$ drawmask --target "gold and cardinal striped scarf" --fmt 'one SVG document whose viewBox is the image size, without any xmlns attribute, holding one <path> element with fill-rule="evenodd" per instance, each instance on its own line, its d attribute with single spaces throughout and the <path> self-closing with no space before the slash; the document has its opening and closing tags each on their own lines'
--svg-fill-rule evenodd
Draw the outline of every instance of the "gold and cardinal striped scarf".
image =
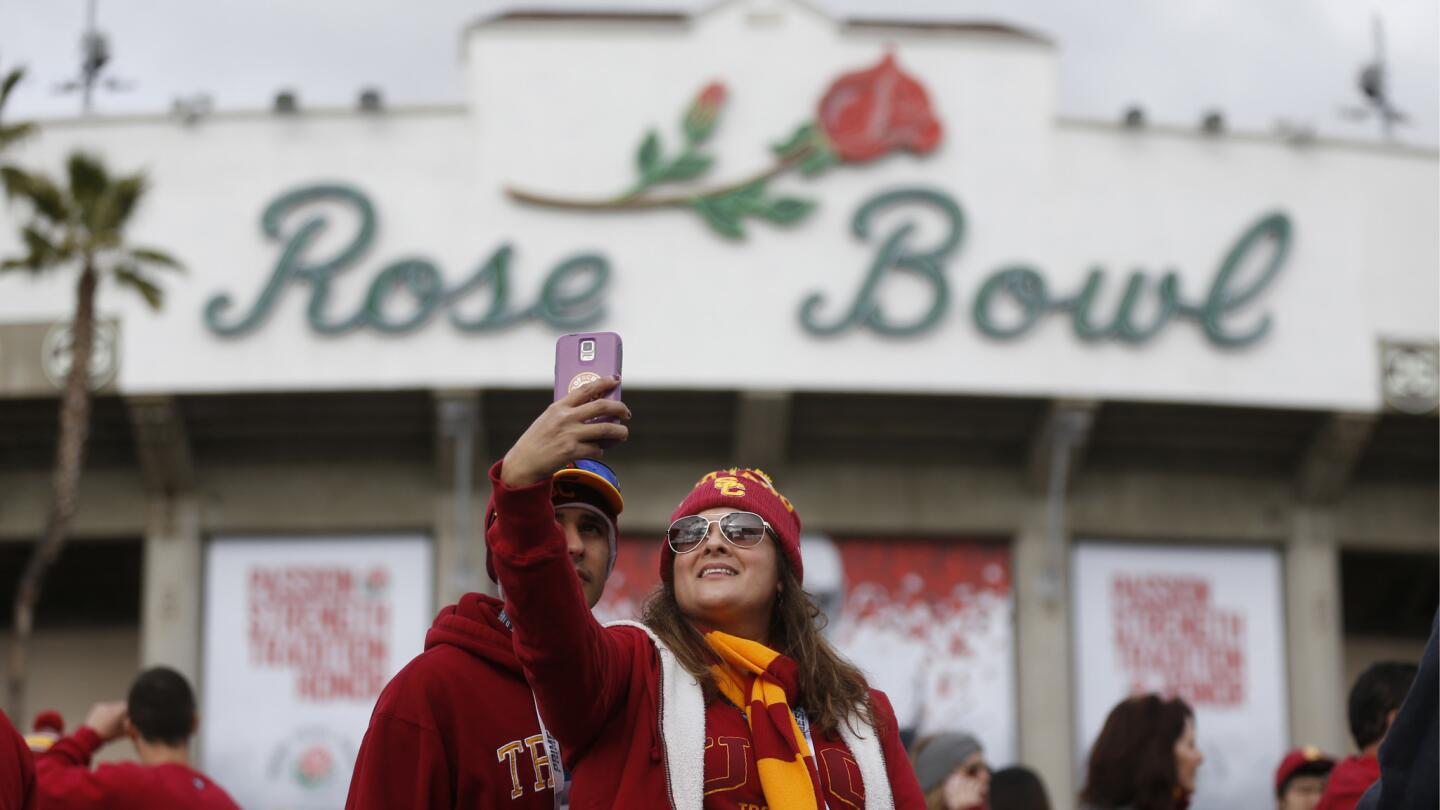
<svg viewBox="0 0 1440 810">
<path fill-rule="evenodd" d="M 769 807 L 775 810 L 817 810 L 820 788 L 809 745 L 796 720 L 789 701 L 798 689 L 798 668 L 793 660 L 762 644 L 717 631 L 710 631 L 703 637 L 722 662 L 711 667 L 721 694 L 744 711 L 750 729 L 762 791 Z"/>
</svg>

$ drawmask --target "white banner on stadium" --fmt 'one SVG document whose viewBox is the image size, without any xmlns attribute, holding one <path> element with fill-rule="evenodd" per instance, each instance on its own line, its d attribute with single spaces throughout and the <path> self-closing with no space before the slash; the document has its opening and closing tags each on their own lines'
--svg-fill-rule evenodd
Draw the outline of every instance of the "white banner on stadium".
<svg viewBox="0 0 1440 810">
<path fill-rule="evenodd" d="M 1074 635 L 1078 677 L 1077 761 L 1082 777 L 1089 750 L 1111 709 L 1129 694 L 1153 692 L 1183 697 L 1195 710 L 1199 745 L 1204 755 L 1191 808 L 1205 810 L 1268 806 L 1273 769 L 1289 745 L 1280 554 L 1269 549 L 1154 546 L 1081 542 L 1073 555 Z"/>
<path fill-rule="evenodd" d="M 418 535 L 367 538 L 225 537 L 209 543 L 206 562 L 203 703 L 201 724 L 203 768 L 249 810 L 336 810 L 343 807 L 356 754 L 376 698 L 384 684 L 419 651 L 433 616 L 431 541 Z"/>
</svg>

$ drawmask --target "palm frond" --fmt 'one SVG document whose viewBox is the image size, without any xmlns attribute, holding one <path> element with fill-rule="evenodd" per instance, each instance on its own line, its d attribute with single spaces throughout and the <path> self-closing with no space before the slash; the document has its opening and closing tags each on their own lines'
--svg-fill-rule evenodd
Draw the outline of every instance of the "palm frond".
<svg viewBox="0 0 1440 810">
<path fill-rule="evenodd" d="M 122 265 L 114 271 L 115 280 L 118 286 L 125 287 L 132 289 L 141 295 L 152 310 L 159 310 L 163 304 L 164 294 L 162 289 L 141 274 L 135 265 Z"/>
<path fill-rule="evenodd" d="M 172 256 L 157 249 L 141 247 L 131 249 L 129 253 L 131 258 L 141 263 L 180 272 L 185 272 L 185 266 Z"/>
<path fill-rule="evenodd" d="M 21 237 L 28 251 L 27 266 L 34 271 L 40 271 L 63 261 L 67 258 L 58 247 L 44 234 L 31 224 L 21 228 Z"/>
<path fill-rule="evenodd" d="M 40 216 L 57 225 L 62 225 L 69 221 L 69 211 L 63 192 L 44 174 L 26 172 L 14 166 L 0 166 L 0 183 L 4 188 L 8 198 L 13 199 L 19 198 L 29 202 Z"/>
<path fill-rule="evenodd" d="M 7 148 L 33 135 L 37 130 L 35 124 L 24 123 L 5 125 L 0 123 L 0 152 Z"/>
<path fill-rule="evenodd" d="M 120 178 L 110 182 L 95 206 L 93 219 L 86 219 L 97 241 L 108 247 L 118 247 L 121 237 L 121 233 L 137 206 L 147 187 L 147 181 L 142 173 Z"/>
<path fill-rule="evenodd" d="M 32 269 L 32 263 L 30 255 L 25 257 L 13 257 L 0 260 L 0 274 L 14 270 L 24 269 L 28 270 Z"/>
<path fill-rule="evenodd" d="M 0 110 L 2 110 L 16 85 L 22 80 L 25 74 L 25 68 L 22 67 L 11 70 L 0 82 Z"/>
<path fill-rule="evenodd" d="M 98 158 L 83 152 L 75 152 L 70 155 L 67 161 L 67 173 L 71 195 L 76 203 L 81 220 L 96 231 L 102 202 L 101 202 L 112 184 L 102 161 Z"/>
</svg>

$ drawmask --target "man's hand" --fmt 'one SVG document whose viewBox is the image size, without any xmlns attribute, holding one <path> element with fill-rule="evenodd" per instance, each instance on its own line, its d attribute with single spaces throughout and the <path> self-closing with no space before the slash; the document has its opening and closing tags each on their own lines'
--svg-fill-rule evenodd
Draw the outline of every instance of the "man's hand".
<svg viewBox="0 0 1440 810">
<path fill-rule="evenodd" d="M 104 742 L 108 742 L 122 735 L 124 730 L 124 725 L 128 712 L 126 701 L 107 701 L 94 704 L 84 722 L 84 726 L 91 728 Z"/>
<path fill-rule="evenodd" d="M 607 378 L 582 386 L 549 406 L 531 425 L 504 457 L 501 472 L 502 483 L 510 487 L 523 487 L 548 479 L 555 470 L 579 458 L 600 459 L 604 454 L 599 442 L 620 443 L 628 438 L 628 427 L 618 422 L 590 422 L 600 418 L 630 419 L 632 412 L 621 402 L 601 398 L 619 386 L 619 378 Z"/>
</svg>

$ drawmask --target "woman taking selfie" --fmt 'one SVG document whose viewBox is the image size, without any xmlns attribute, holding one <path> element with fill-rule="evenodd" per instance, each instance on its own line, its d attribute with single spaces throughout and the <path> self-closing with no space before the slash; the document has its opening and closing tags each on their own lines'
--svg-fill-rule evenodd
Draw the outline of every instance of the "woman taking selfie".
<svg viewBox="0 0 1440 810">
<path fill-rule="evenodd" d="M 571 808 L 643 807 L 684 809 L 768 807 L 772 810 L 924 808 L 924 802 L 900 742 L 897 723 L 885 695 L 868 688 L 862 675 L 834 651 L 819 633 L 818 611 L 803 590 L 799 514 L 762 472 L 739 468 L 704 475 L 676 509 L 661 552 L 660 585 L 645 603 L 644 622 L 600 627 L 586 607 L 551 507 L 548 478 L 553 470 L 575 458 L 600 456 L 600 443 L 625 441 L 629 411 L 618 401 L 599 399 L 619 383 L 604 379 L 549 406 L 491 471 L 494 493 L 487 537 L 513 625 L 516 650 L 536 695 L 543 722 L 559 741 L 565 768 L 572 773 Z M 539 766 L 531 775 L 540 783 L 547 777 Z"/>
<path fill-rule="evenodd" d="M 1166 700 L 1154 694 L 1128 698 L 1112 709 L 1090 753 L 1085 786 L 1081 794 L 1082 810 L 1183 810 L 1195 788 L 1197 770 L 1205 758 L 1196 746 L 1196 732 L 1193 711 L 1179 698 Z"/>
</svg>

